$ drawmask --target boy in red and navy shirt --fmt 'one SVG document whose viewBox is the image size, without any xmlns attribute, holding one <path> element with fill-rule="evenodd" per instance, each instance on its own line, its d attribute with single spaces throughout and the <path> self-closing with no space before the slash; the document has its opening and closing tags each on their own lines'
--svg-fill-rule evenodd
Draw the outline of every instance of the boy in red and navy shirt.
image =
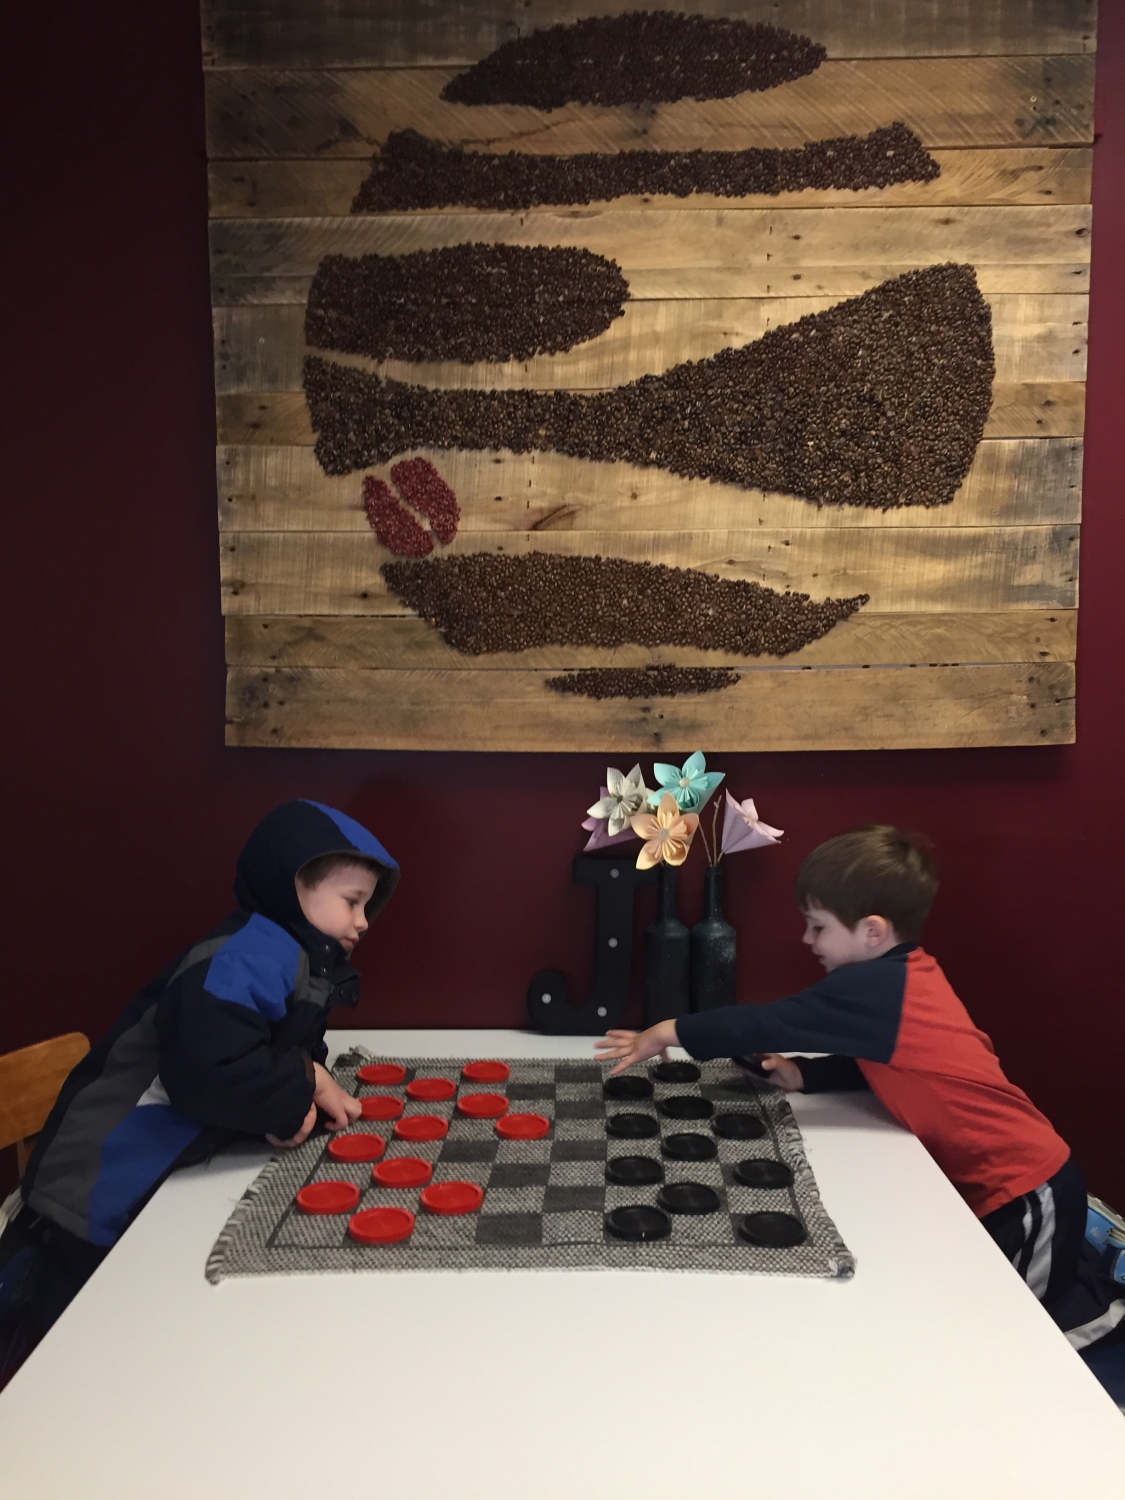
<svg viewBox="0 0 1125 1500">
<path fill-rule="evenodd" d="M 937 964 L 918 944 L 938 884 L 932 860 L 919 842 L 889 826 L 869 826 L 834 838 L 813 851 L 798 872 L 795 895 L 806 920 L 805 942 L 827 970 L 825 979 L 797 994 L 765 1005 L 727 1007 L 663 1022 L 643 1032 L 611 1031 L 599 1045 L 599 1057 L 620 1059 L 617 1072 L 678 1044 L 698 1059 L 754 1056 L 770 1080 L 788 1092 L 870 1088 L 896 1119 L 918 1137 L 1076 1348 L 1085 1348 L 1125 1326 L 1125 1298 L 1085 1236 L 1087 1197 L 1082 1175 L 1067 1146 L 1025 1093 L 1006 1079 L 988 1036 L 976 1028 Z M 805 1050 L 829 1055 L 812 1058 L 780 1055 Z"/>
</svg>

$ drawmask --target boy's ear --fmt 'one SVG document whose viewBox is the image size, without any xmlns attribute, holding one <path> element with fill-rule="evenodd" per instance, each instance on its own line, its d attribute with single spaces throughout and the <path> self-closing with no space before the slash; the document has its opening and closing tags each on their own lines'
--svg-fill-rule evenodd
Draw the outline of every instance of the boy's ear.
<svg viewBox="0 0 1125 1500">
<path fill-rule="evenodd" d="M 893 933 L 893 928 L 887 919 L 879 915 L 871 915 L 862 920 L 863 935 L 866 945 L 871 948 L 880 947 Z"/>
</svg>

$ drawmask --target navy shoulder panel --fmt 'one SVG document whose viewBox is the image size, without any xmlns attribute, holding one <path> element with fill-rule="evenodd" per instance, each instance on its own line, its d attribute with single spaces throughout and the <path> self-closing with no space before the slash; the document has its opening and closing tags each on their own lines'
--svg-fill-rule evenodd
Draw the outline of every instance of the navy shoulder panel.
<svg viewBox="0 0 1125 1500">
<path fill-rule="evenodd" d="M 202 989 L 217 998 L 253 1009 L 269 1022 L 277 1022 L 285 1015 L 287 1000 L 295 986 L 301 949 L 296 939 L 278 925 L 255 912 L 242 928 L 227 940 L 210 961 Z"/>
</svg>

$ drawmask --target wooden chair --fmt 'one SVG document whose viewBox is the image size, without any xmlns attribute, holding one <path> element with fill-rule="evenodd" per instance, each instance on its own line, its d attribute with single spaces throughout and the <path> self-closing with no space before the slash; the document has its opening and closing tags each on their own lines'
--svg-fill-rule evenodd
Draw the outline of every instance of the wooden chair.
<svg viewBox="0 0 1125 1500">
<path fill-rule="evenodd" d="M 70 1033 L 0 1056 L 0 1150 L 16 1144 L 19 1177 L 23 1176 L 37 1135 L 42 1128 L 64 1082 L 73 1068 L 90 1050 L 89 1040 L 82 1033 Z"/>
</svg>

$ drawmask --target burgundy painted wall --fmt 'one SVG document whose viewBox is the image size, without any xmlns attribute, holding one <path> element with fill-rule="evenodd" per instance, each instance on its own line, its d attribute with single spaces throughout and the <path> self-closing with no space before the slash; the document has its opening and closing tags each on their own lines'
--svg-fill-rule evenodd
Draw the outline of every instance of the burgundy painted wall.
<svg viewBox="0 0 1125 1500">
<path fill-rule="evenodd" d="M 223 746 L 223 657 L 217 574 L 204 146 L 197 10 L 191 0 L 124 0 L 105 8 L 63 0 L 13 14 L 4 33 L 6 375 L 4 602 L 12 614 L 5 638 L 4 918 L 10 929 L 0 1010 L 0 1051 L 78 1027 L 97 1037 L 132 990 L 227 911 L 233 859 L 248 829 L 275 801 L 300 794 L 337 804 L 372 826 L 404 865 L 401 890 L 360 953 L 367 980 L 362 1025 L 520 1026 L 525 983 L 541 964 L 562 963 L 581 987 L 590 961 L 589 896 L 568 883 L 584 807 L 595 798 L 607 757 L 225 750 Z M 856 823 L 886 819 L 931 833 L 944 882 L 926 939 L 1007 1066 L 1071 1142 L 1095 1189 L 1124 1205 L 1122 932 L 1125 783 L 1122 773 L 1125 513 L 1119 452 L 1125 337 L 1125 6 L 1102 5 L 1090 378 L 1077 746 L 1051 749 L 732 756 L 716 759 L 740 797 L 755 795 L 761 815 L 788 832 L 783 846 L 730 861 L 730 908 L 739 928 L 746 998 L 767 1000 L 814 978 L 788 892 L 798 859 L 819 840 Z M 699 911 L 699 854 L 686 878 L 685 919 Z"/>
</svg>

